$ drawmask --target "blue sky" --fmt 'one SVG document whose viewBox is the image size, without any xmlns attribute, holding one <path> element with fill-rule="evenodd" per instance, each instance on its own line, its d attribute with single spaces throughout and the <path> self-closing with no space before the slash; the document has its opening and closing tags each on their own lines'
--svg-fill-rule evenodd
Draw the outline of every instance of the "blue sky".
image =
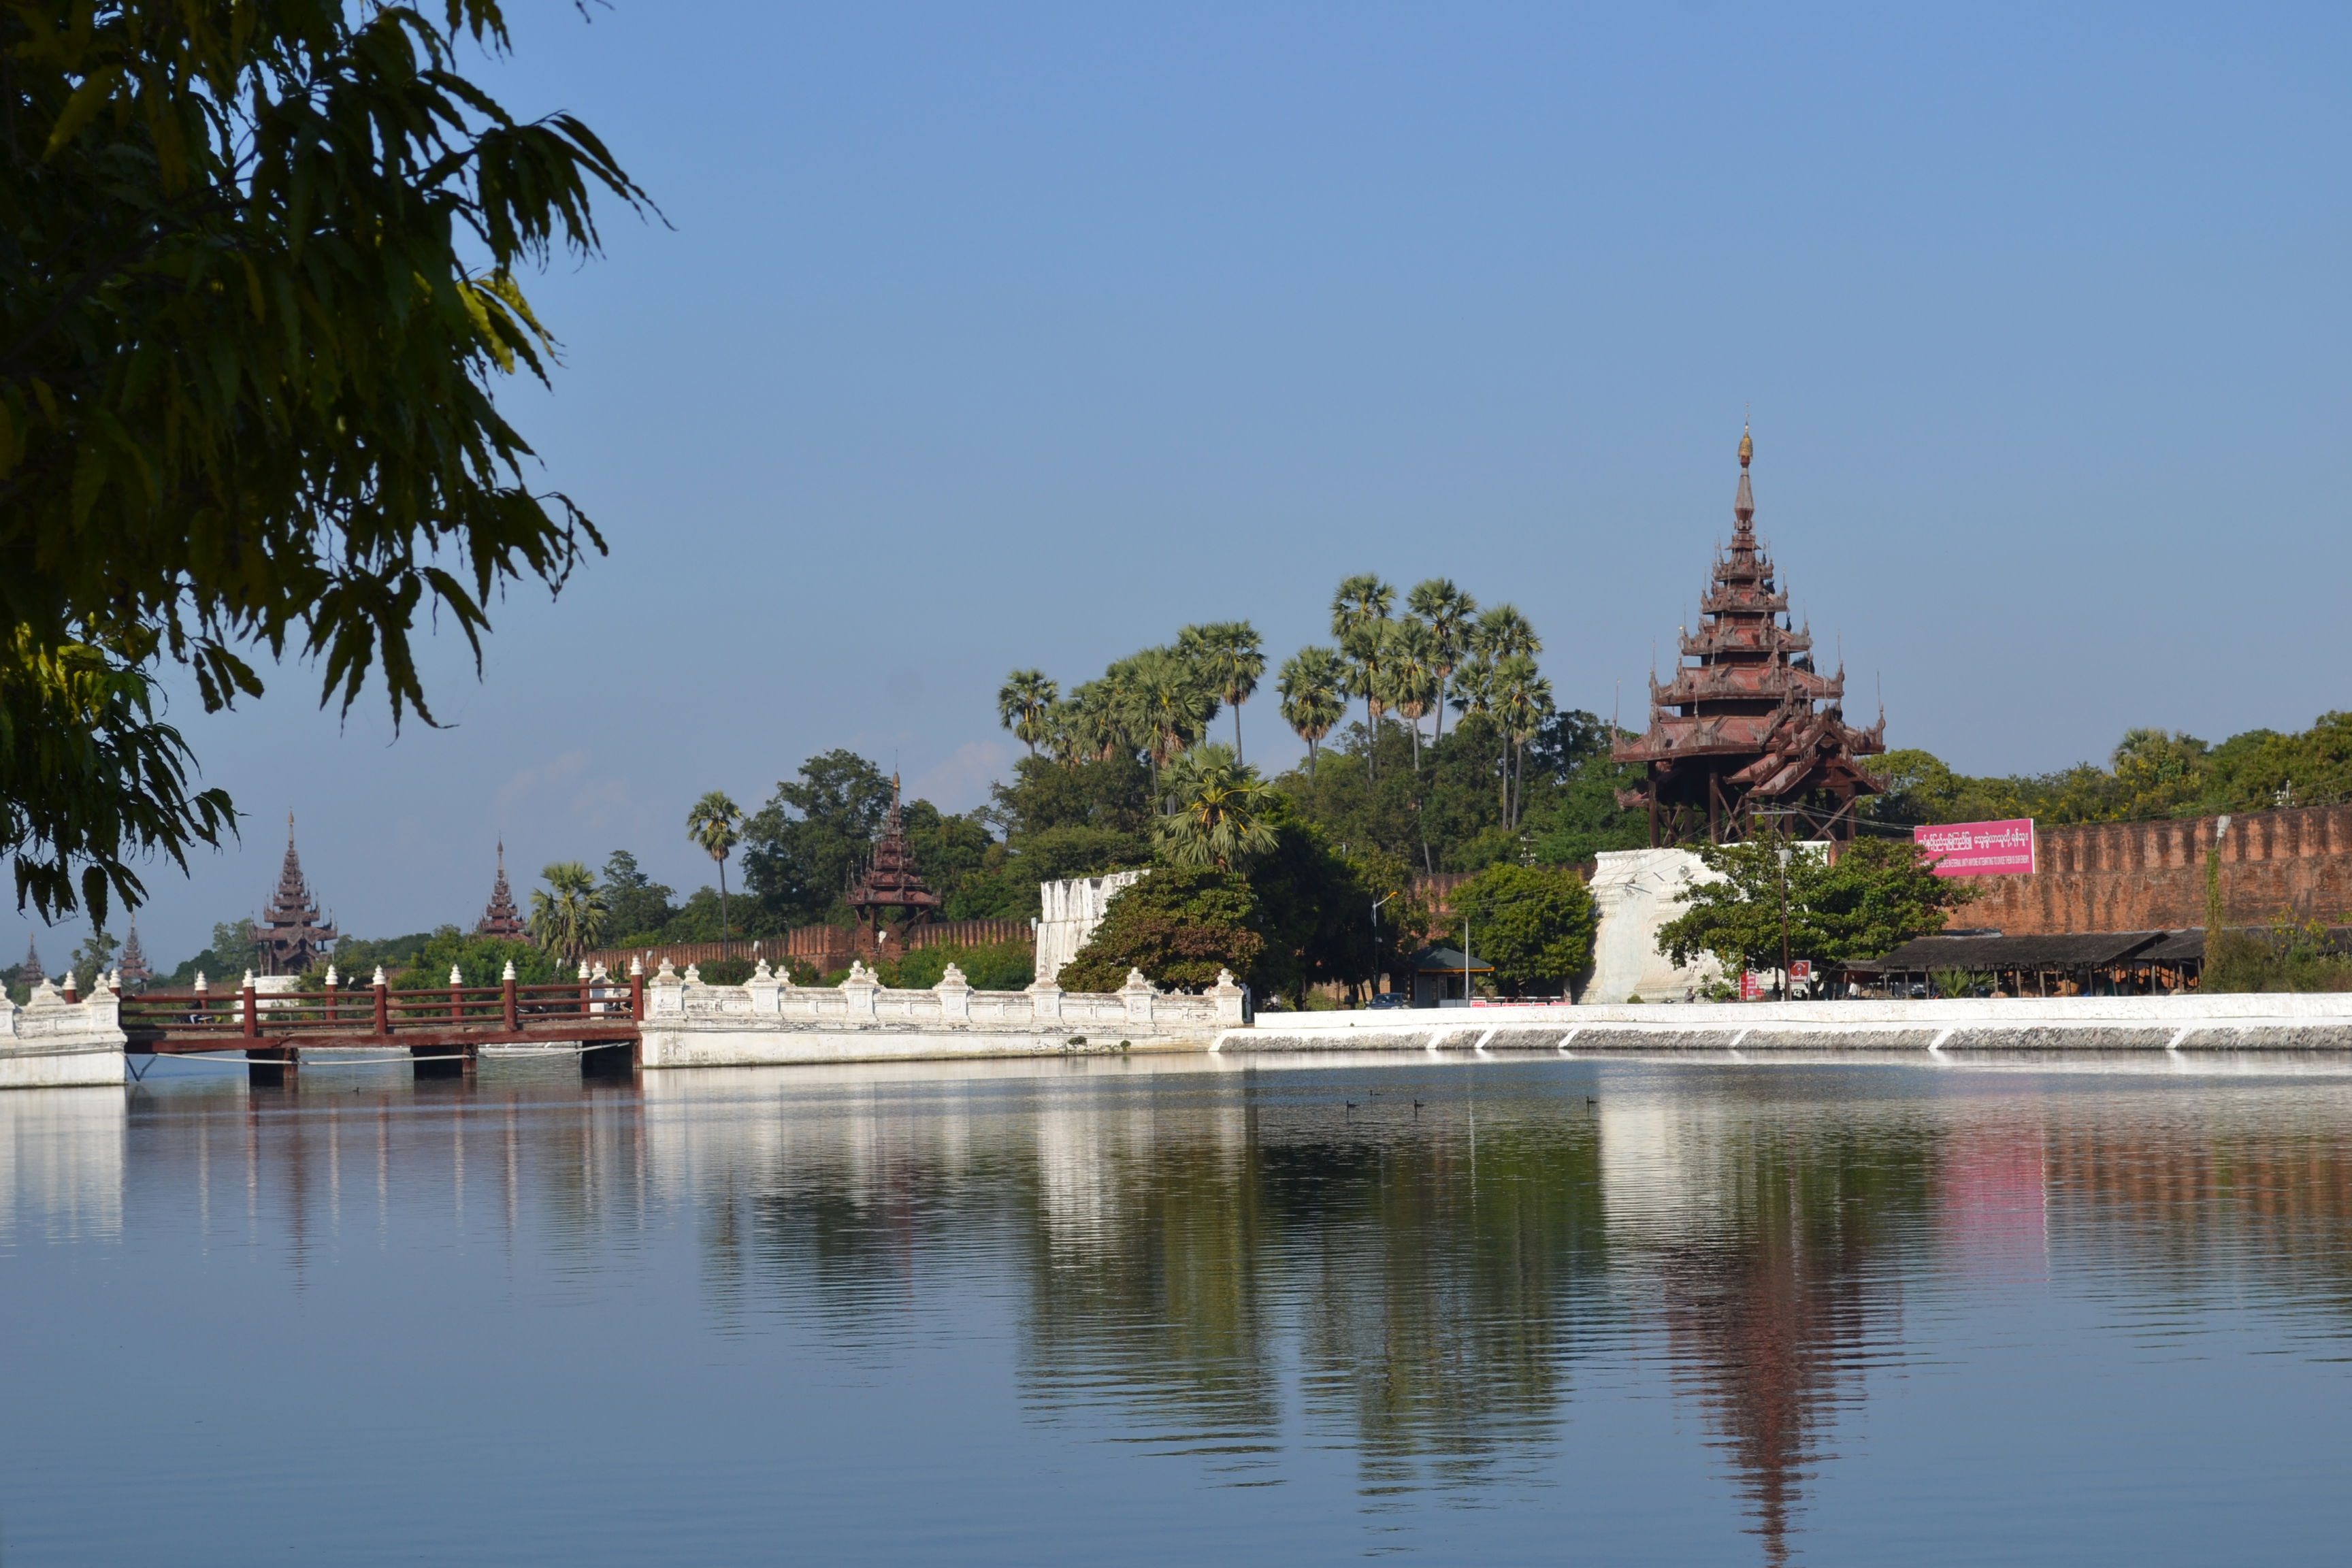
<svg viewBox="0 0 2352 1568">
<path fill-rule="evenodd" d="M 1369 568 L 1404 584 L 1440 572 L 1534 618 L 1560 701 L 1605 712 L 1686 620 L 1729 508 L 1740 419 L 1753 408 L 1759 521 L 1823 644 L 1841 640 L 1862 710 L 1883 680 L 1891 736 L 1971 771 L 2041 770 L 2102 754 L 2135 722 L 2220 736 L 2347 705 L 2336 639 L 2347 559 L 2349 14 L 2341 7 L 1421 6 L 795 5 L 517 4 L 517 55 L 488 71 L 511 109 L 582 113 L 661 202 L 669 226 L 610 218 L 607 258 L 532 284 L 569 362 L 551 395 L 516 388 L 508 405 L 613 545 L 557 602 L 519 594 L 504 605 L 483 678 L 443 648 L 439 731 L 319 714 L 309 671 L 282 670 L 268 700 L 226 719 L 177 708 L 207 770 L 250 813 L 241 847 L 154 877 L 146 947 L 169 963 L 267 895 L 294 810 L 309 870 L 350 931 L 380 935 L 478 914 L 500 835 L 517 868 L 628 847 L 681 888 L 710 879 L 681 832 L 688 803 L 715 786 L 753 807 L 811 752 L 856 747 L 950 808 L 973 805 L 1015 753 L 991 705 L 1005 669 L 1036 664 L 1069 683 L 1199 617 L 1250 617 L 1276 658 L 1321 637 L 1334 581 Z M 1267 698 L 1244 710 L 1252 756 L 1278 763 L 1298 752 Z M 79 933 L 44 933 L 53 962 Z"/>
</svg>

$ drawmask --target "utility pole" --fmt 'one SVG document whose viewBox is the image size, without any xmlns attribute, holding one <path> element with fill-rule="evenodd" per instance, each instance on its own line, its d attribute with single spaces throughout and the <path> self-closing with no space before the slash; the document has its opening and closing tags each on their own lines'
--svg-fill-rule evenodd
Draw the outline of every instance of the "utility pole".
<svg viewBox="0 0 2352 1568">
<path fill-rule="evenodd" d="M 1780 962 L 1778 992 L 1780 1000 L 1788 1000 L 1790 961 L 1788 920 L 1788 876 L 1791 851 L 1787 838 L 1784 821 L 1779 835 L 1778 859 L 1780 868 Z"/>
</svg>

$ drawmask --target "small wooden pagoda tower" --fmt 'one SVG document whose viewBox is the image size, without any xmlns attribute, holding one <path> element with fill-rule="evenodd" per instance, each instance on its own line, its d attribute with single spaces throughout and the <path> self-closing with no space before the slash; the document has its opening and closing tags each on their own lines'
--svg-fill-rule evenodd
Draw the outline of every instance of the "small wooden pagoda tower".
<svg viewBox="0 0 2352 1568">
<path fill-rule="evenodd" d="M 37 952 L 37 938 L 28 942 L 28 954 L 20 970 L 19 982 L 28 987 L 38 986 L 47 976 Z"/>
<path fill-rule="evenodd" d="M 145 958 L 133 917 L 130 923 L 125 942 L 117 964 L 118 978 L 125 989 L 134 992 L 143 989 L 152 977 L 152 972 Z"/>
<path fill-rule="evenodd" d="M 1643 781 L 1619 795 L 1621 805 L 1647 808 L 1652 846 L 1738 840 L 1760 831 L 1803 838 L 1850 838 L 1856 799 L 1883 788 L 1856 759 L 1884 752 L 1884 713 L 1868 731 L 1851 727 L 1843 720 L 1844 671 L 1826 676 L 1816 668 L 1810 632 L 1789 622 L 1789 597 L 1753 528 L 1755 509 L 1748 472 L 1754 443 L 1742 432 L 1732 545 L 1717 553 L 1698 629 L 1681 636 L 1676 668 L 1669 682 L 1652 677 L 1649 731 L 1613 746 L 1614 761 L 1643 766 Z"/>
<path fill-rule="evenodd" d="M 321 913 L 302 873 L 294 839 L 294 817 L 289 812 L 288 845 L 278 884 L 269 905 L 254 931 L 261 973 L 297 974 L 327 957 L 329 949 L 340 933 Z"/>
<path fill-rule="evenodd" d="M 476 929 L 476 935 L 508 940 L 522 940 L 526 934 L 526 927 L 513 899 L 503 862 L 503 839 L 499 842 L 497 872 L 490 899 Z"/>
<path fill-rule="evenodd" d="M 892 910 L 903 912 L 907 927 L 925 924 L 943 907 L 943 896 L 929 887 L 919 872 L 905 837 L 898 777 L 893 777 L 893 798 L 882 834 L 874 843 L 868 862 L 849 890 L 845 900 L 867 942 L 878 944 Z"/>
</svg>

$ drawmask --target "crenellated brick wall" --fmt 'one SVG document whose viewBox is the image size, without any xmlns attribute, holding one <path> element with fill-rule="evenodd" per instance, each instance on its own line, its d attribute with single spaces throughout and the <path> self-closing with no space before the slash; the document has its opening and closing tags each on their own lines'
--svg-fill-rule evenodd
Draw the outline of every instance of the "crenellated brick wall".
<svg viewBox="0 0 2352 1568">
<path fill-rule="evenodd" d="M 2221 818 L 2206 818 L 2043 827 L 2039 832 L 2040 871 L 2031 876 L 1979 878 L 1985 896 L 1955 914 L 1954 926 L 1993 927 L 2011 935 L 2202 927 L 2205 922 L 2205 864 Z M 2352 805 L 2237 815 L 2221 838 L 2221 881 L 2227 917 L 2232 923 L 2263 924 L 2283 909 L 2340 924 L 2352 910 Z"/>
</svg>

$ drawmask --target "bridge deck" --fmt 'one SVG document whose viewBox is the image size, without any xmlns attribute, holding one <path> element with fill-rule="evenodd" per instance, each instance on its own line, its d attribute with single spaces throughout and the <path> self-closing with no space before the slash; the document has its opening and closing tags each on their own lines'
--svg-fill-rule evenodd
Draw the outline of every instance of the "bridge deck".
<svg viewBox="0 0 2352 1568">
<path fill-rule="evenodd" d="M 238 1050 L 463 1049 L 492 1045 L 633 1044 L 639 1039 L 643 982 L 634 975 L 625 986 L 603 980 L 544 985 L 456 985 L 404 990 L 381 985 L 259 994 L 251 984 L 232 993 L 146 993 L 122 1001 L 119 1021 L 131 1052 L 183 1055 Z"/>
</svg>

